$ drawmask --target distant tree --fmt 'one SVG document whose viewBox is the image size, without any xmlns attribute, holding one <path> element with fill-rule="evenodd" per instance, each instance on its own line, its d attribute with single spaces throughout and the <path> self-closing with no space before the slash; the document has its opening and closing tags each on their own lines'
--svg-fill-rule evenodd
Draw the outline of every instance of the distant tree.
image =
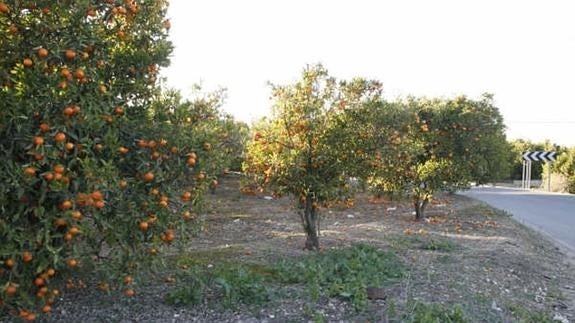
<svg viewBox="0 0 575 323">
<path fill-rule="evenodd" d="M 383 133 L 392 131 L 397 138 L 391 137 L 391 145 L 375 145 L 383 149 L 373 154 L 374 181 L 385 184 L 391 189 L 407 192 L 412 198 L 417 220 L 425 217 L 425 209 L 434 194 L 439 191 L 454 190 L 467 187 L 471 181 L 484 182 L 503 177 L 507 170 L 506 144 L 502 117 L 494 106 L 490 95 L 484 95 L 478 102 L 462 96 L 452 99 L 441 99 L 409 98 L 403 102 L 394 103 L 404 108 L 389 115 L 389 109 L 380 109 L 375 113 L 380 115 L 375 120 L 380 123 L 385 122 L 386 126 L 380 128 Z M 394 147 L 393 141 L 401 143 L 390 156 L 390 147 Z M 388 156 L 385 160 L 381 156 Z"/>
</svg>

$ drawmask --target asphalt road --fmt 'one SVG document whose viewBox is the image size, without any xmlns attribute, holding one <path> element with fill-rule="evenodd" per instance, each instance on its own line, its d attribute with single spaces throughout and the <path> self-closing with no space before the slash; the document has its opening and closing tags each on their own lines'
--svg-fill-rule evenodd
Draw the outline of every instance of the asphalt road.
<svg viewBox="0 0 575 323">
<path fill-rule="evenodd" d="M 494 207 L 511 213 L 515 219 L 528 226 L 545 234 L 562 246 L 570 250 L 572 254 L 575 253 L 575 195 L 560 194 L 534 191 L 526 191 L 514 188 L 494 187 L 475 187 L 470 190 L 458 193 L 459 194 L 483 201 Z"/>
</svg>

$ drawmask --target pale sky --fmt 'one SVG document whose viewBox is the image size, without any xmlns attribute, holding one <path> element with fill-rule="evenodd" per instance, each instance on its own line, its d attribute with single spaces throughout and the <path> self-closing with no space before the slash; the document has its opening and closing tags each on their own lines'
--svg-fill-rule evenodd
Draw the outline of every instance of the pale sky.
<svg viewBox="0 0 575 323">
<path fill-rule="evenodd" d="M 270 113 L 269 82 L 283 84 L 296 81 L 305 65 L 321 62 L 333 76 L 342 79 L 358 76 L 382 81 L 386 97 L 390 99 L 411 94 L 419 96 L 450 96 L 464 94 L 475 99 L 483 92 L 495 93 L 495 101 L 506 121 L 508 138 L 522 138 L 540 141 L 547 139 L 559 144 L 575 146 L 575 0 L 509 0 L 378 0 L 170 0 L 171 38 L 175 46 L 171 66 L 163 72 L 170 86 L 188 93 L 194 83 L 202 83 L 207 90 L 225 87 L 229 91 L 224 110 L 243 120 L 249 122 Z"/>
</svg>

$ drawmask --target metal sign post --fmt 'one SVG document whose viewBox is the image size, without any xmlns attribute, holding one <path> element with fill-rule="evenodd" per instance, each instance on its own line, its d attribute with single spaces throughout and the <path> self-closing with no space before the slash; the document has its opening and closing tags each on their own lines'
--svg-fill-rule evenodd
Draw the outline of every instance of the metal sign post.
<svg viewBox="0 0 575 323">
<path fill-rule="evenodd" d="M 532 161 L 540 161 L 547 162 L 548 166 L 548 175 L 547 190 L 550 191 L 551 175 L 551 164 L 555 159 L 556 152 L 548 151 L 537 151 L 533 152 L 526 152 L 522 155 L 523 159 L 522 185 L 522 189 L 531 189 L 531 177 Z"/>
</svg>

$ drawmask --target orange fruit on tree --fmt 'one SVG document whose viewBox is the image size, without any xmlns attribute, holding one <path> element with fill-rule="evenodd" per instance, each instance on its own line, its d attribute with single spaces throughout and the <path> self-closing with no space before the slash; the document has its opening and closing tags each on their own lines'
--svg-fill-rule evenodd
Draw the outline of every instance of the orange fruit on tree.
<svg viewBox="0 0 575 323">
<path fill-rule="evenodd" d="M 33 64 L 33 60 L 29 58 L 25 58 L 23 61 L 23 65 L 26 67 L 31 67 Z"/>
<path fill-rule="evenodd" d="M 189 157 L 186 162 L 188 166 L 192 167 L 196 165 L 196 159 L 191 157 Z"/>
<path fill-rule="evenodd" d="M 211 150 L 212 146 L 209 142 L 205 142 L 203 145 L 203 147 L 205 151 L 209 151 Z"/>
<path fill-rule="evenodd" d="M 121 106 L 116 106 L 114 109 L 114 114 L 118 116 L 120 116 L 124 114 L 124 108 Z M 144 142 L 145 144 L 145 141 Z"/>
<path fill-rule="evenodd" d="M 201 181 L 205 179 L 205 174 L 202 172 L 201 172 L 196 175 L 196 179 L 199 181 Z"/>
<path fill-rule="evenodd" d="M 60 143 L 65 141 L 66 140 L 66 136 L 63 132 L 59 132 L 54 135 L 54 139 L 55 141 Z"/>
<path fill-rule="evenodd" d="M 123 180 L 120 180 L 119 184 L 120 188 L 126 188 L 128 185 L 127 181 Z"/>
<path fill-rule="evenodd" d="M 78 263 L 78 261 L 76 259 L 72 258 L 67 260 L 67 266 L 71 268 L 73 268 L 77 267 Z"/>
<path fill-rule="evenodd" d="M 22 254 L 22 261 L 26 263 L 31 262 L 33 258 L 33 257 L 32 253 L 28 251 L 24 251 Z"/>
<path fill-rule="evenodd" d="M 129 149 L 125 147 L 119 147 L 118 149 L 118 153 L 124 155 L 128 153 L 129 151 Z"/>
<path fill-rule="evenodd" d="M 67 78 L 65 79 L 70 79 L 72 75 L 72 74 L 68 68 L 62 68 L 60 73 L 62 77 Z"/>
<path fill-rule="evenodd" d="M 73 116 L 75 114 L 75 110 L 72 106 L 68 106 L 64 108 L 63 113 L 64 116 L 69 117 Z"/>
<path fill-rule="evenodd" d="M 9 13 L 10 11 L 9 7 L 4 3 L 0 3 L 0 13 L 5 14 Z"/>
<path fill-rule="evenodd" d="M 75 51 L 71 49 L 67 49 L 69 50 L 66 50 L 64 55 L 67 60 L 73 60 L 76 56 L 77 55 Z"/>
<path fill-rule="evenodd" d="M 4 290 L 5 294 L 10 296 L 15 295 L 17 291 L 17 287 L 13 284 L 10 284 L 4 288 L 6 289 Z"/>
<path fill-rule="evenodd" d="M 75 146 L 73 143 L 69 142 L 68 141 L 65 145 L 65 149 L 69 151 L 73 150 Z"/>
<path fill-rule="evenodd" d="M 197 156 L 195 152 L 190 152 L 192 153 L 188 153 L 187 156 L 190 158 L 197 159 Z"/>
<path fill-rule="evenodd" d="M 36 174 L 36 168 L 35 168 L 31 166 L 24 168 L 24 173 L 29 176 L 35 176 Z"/>
<path fill-rule="evenodd" d="M 146 172 L 143 176 L 144 181 L 149 182 L 153 181 L 155 176 L 154 175 L 152 172 Z"/>
<path fill-rule="evenodd" d="M 124 284 L 129 285 L 133 283 L 133 277 L 129 275 L 125 276 L 123 280 Z"/>
<path fill-rule="evenodd" d="M 39 127 L 40 131 L 42 132 L 46 132 L 50 131 L 50 126 L 46 123 L 41 123 Z"/>
<path fill-rule="evenodd" d="M 54 172 L 58 174 L 63 174 L 65 171 L 65 167 L 63 165 L 59 164 L 58 164 L 53 167 Z"/>
<path fill-rule="evenodd" d="M 67 221 L 63 218 L 58 218 L 54 221 L 54 225 L 57 227 L 63 227 L 67 226 Z"/>
<path fill-rule="evenodd" d="M 82 217 L 82 213 L 80 211 L 76 210 L 75 210 L 71 212 L 70 217 L 76 220 L 80 220 Z"/>
<path fill-rule="evenodd" d="M 107 87 L 105 85 L 101 84 L 98 87 L 99 92 L 102 94 L 108 93 L 107 92 Z"/>
<path fill-rule="evenodd" d="M 149 223 L 145 221 L 143 221 L 138 224 L 139 229 L 144 232 L 147 231 L 149 227 Z"/>
<path fill-rule="evenodd" d="M 42 58 L 46 58 L 48 55 L 48 50 L 44 48 L 40 48 L 38 51 L 38 57 Z"/>
<path fill-rule="evenodd" d="M 129 288 L 124 290 L 124 295 L 128 297 L 133 297 L 135 295 L 135 291 L 133 289 Z"/>
<path fill-rule="evenodd" d="M 69 200 L 64 200 L 60 205 L 60 209 L 63 210 L 68 210 L 72 208 L 72 206 L 73 206 L 71 201 Z"/>
<path fill-rule="evenodd" d="M 35 286 L 40 287 L 44 285 L 45 284 L 45 280 L 42 278 L 41 277 L 37 277 L 36 279 L 35 277 L 34 284 Z"/>
<path fill-rule="evenodd" d="M 4 261 L 4 265 L 8 268 L 13 268 L 15 265 L 15 261 L 11 258 L 9 258 Z"/>
<path fill-rule="evenodd" d="M 43 175 L 43 176 L 45 180 L 49 182 L 53 180 L 54 178 L 54 174 L 52 172 L 48 172 Z"/>
<path fill-rule="evenodd" d="M 44 137 L 36 136 L 33 141 L 34 141 L 34 146 L 42 146 L 44 143 Z"/>
<path fill-rule="evenodd" d="M 79 68 L 75 70 L 73 75 L 74 75 L 75 78 L 79 80 L 85 79 L 85 72 L 80 68 Z"/>
<path fill-rule="evenodd" d="M 95 191 L 90 194 L 91 198 L 97 201 L 98 200 L 103 200 L 104 197 L 102 192 L 98 191 Z"/>
<path fill-rule="evenodd" d="M 18 33 L 18 27 L 17 29 L 16 25 L 12 24 L 11 26 L 10 24 L 9 31 L 12 34 L 14 34 Z"/>
<path fill-rule="evenodd" d="M 42 312 L 45 313 L 50 313 L 52 310 L 51 306 L 47 304 L 42 307 Z"/>
<path fill-rule="evenodd" d="M 95 207 L 99 209 L 101 209 L 105 207 L 105 202 L 101 200 L 97 201 L 95 201 L 94 204 Z"/>
</svg>

